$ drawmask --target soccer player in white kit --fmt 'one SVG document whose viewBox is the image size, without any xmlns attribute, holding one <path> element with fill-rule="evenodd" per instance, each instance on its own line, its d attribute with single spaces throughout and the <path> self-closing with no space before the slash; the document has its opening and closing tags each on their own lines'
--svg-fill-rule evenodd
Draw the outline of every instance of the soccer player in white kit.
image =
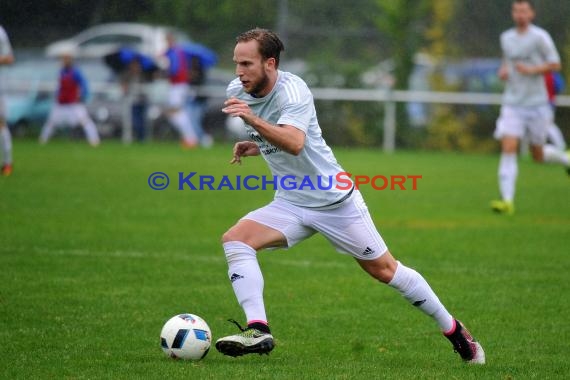
<svg viewBox="0 0 570 380">
<path fill-rule="evenodd" d="M 551 146 L 545 146 L 547 128 L 553 121 L 554 114 L 549 103 L 543 76 L 547 71 L 559 71 L 561 67 L 559 55 L 548 32 L 532 24 L 535 15 L 533 4 L 528 0 L 515 0 L 512 4 L 512 16 L 515 26 L 501 34 L 500 40 L 503 53 L 503 62 L 498 74 L 506 83 L 501 110 L 494 134 L 495 138 L 501 141 L 501 156 L 499 165 L 498 176 L 501 199 L 492 201 L 490 207 L 497 213 L 514 214 L 514 200 L 517 174 L 518 172 L 517 155 L 520 139 L 528 135 L 533 159 L 537 162 L 557 163 L 563 165 L 569 170 L 570 160 L 566 153 Z"/>
<path fill-rule="evenodd" d="M 267 319 L 263 297 L 264 282 L 256 255 L 258 250 L 274 247 L 291 247 L 318 232 L 324 235 L 339 252 L 353 256 L 364 270 L 376 279 L 393 287 L 412 304 L 434 319 L 465 362 L 482 364 L 485 360 L 483 349 L 462 324 L 451 316 L 422 276 L 394 259 L 374 225 L 360 192 L 353 187 L 345 190 L 323 184 L 319 189 L 286 190 L 279 188 L 271 203 L 246 215 L 223 235 L 223 246 L 229 268 L 228 275 L 237 299 L 247 317 L 247 328 L 243 328 L 236 322 L 241 332 L 235 335 L 223 337 L 216 342 L 216 348 L 225 355 L 236 356 L 253 353 L 268 353 L 275 347 Z M 246 128 L 253 141 L 238 142 L 234 147 L 232 163 L 241 163 L 242 157 L 262 155 L 275 177 L 294 176 L 298 181 L 308 175 L 315 185 L 319 177 L 332 178 L 343 169 L 322 137 L 311 92 L 303 80 L 293 74 L 278 70 L 280 53 L 285 48 L 276 34 L 264 29 L 254 29 L 239 35 L 233 56 L 238 77 L 229 84 L 223 113 L 240 118 L 246 123 Z"/>
<path fill-rule="evenodd" d="M 3 97 L 2 96 L 2 88 L 1 77 L 0 80 L 0 148 L 2 152 L 3 162 L 0 171 L 0 175 L 7 176 L 11 175 L 13 169 L 12 164 L 12 140 L 9 128 L 6 122 L 6 110 Z M 11 45 L 7 34 L 2 26 L 0 24 L 0 66 L 12 64 L 14 61 Z"/>
</svg>

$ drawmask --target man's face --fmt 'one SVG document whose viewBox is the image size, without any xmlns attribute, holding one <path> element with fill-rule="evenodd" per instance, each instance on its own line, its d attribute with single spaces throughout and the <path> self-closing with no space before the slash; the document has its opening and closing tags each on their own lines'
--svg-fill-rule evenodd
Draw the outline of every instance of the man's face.
<svg viewBox="0 0 570 380">
<path fill-rule="evenodd" d="M 73 57 L 69 54 L 64 54 L 61 58 L 62 63 L 64 67 L 69 67 L 72 65 L 73 61 Z"/>
<path fill-rule="evenodd" d="M 263 60 L 258 48 L 258 42 L 254 40 L 245 42 L 241 42 L 237 44 L 234 50 L 234 55 L 233 59 L 236 65 L 236 74 L 242 83 L 245 92 L 255 96 L 261 97 L 266 95 L 270 92 L 271 88 L 269 88 L 270 83 L 268 74 L 268 70 L 274 67 L 275 60 L 271 58 L 267 60 Z"/>
<path fill-rule="evenodd" d="M 512 17 L 514 22 L 517 27 L 526 27 L 531 23 L 534 18 L 534 12 L 530 4 L 525 2 L 520 3 L 513 3 L 512 8 Z"/>
</svg>

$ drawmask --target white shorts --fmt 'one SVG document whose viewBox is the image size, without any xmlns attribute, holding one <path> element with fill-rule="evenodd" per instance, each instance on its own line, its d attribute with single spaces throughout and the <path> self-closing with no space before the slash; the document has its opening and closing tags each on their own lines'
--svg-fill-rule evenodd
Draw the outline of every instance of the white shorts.
<svg viewBox="0 0 570 380">
<path fill-rule="evenodd" d="M 505 105 L 501 107 L 500 115 L 497 121 L 494 137 L 499 140 L 507 136 L 522 138 L 527 134 L 529 138 L 529 142 L 533 145 L 544 145 L 547 133 L 547 128 L 553 121 L 554 115 L 551 106 L 547 104 L 546 105 L 530 107 L 521 107 Z"/>
<path fill-rule="evenodd" d="M 186 106 L 187 103 L 191 95 L 190 86 L 184 83 L 179 83 L 177 84 L 170 84 L 168 95 L 168 106 L 173 109 L 180 109 Z"/>
<path fill-rule="evenodd" d="M 48 122 L 55 125 L 60 126 L 69 126 L 74 127 L 79 125 L 83 125 L 91 121 L 86 108 L 84 104 L 80 103 L 74 103 L 70 104 L 55 104 L 50 113 Z"/>
<path fill-rule="evenodd" d="M 356 258 L 364 260 L 370 260 L 378 258 L 387 251 L 387 246 L 378 232 L 371 218 L 367 207 L 359 191 L 355 190 L 351 197 L 346 200 L 337 208 L 326 210 L 313 210 L 309 208 L 300 207 L 278 198 L 266 206 L 251 212 L 242 218 L 252 220 L 281 232 L 286 238 L 288 248 L 293 246 L 318 232 L 325 236 L 338 252 L 351 255 Z"/>
</svg>

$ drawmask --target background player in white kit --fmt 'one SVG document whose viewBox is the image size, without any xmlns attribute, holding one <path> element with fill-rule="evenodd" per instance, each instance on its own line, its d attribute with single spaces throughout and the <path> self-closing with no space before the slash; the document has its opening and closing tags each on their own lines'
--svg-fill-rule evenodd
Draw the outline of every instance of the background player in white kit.
<svg viewBox="0 0 570 380">
<path fill-rule="evenodd" d="M 291 247 L 318 232 L 324 235 L 339 252 L 352 255 L 367 273 L 399 291 L 408 301 L 433 318 L 464 360 L 471 363 L 485 363 L 483 348 L 471 336 L 462 324 L 451 316 L 422 276 L 394 259 L 375 227 L 360 192 L 356 189 L 341 190 L 333 186 L 328 190 L 277 190 L 274 200 L 268 205 L 246 215 L 223 235 L 223 245 L 229 268 L 228 274 L 237 299 L 247 317 L 247 327 L 240 333 L 219 339 L 215 347 L 224 354 L 234 356 L 255 353 L 269 353 L 275 346 L 267 320 L 263 297 L 263 279 L 256 255 L 258 250 L 271 247 Z M 255 29 L 238 36 L 234 54 L 237 78 L 229 84 L 227 91 L 228 98 L 222 111 L 229 115 L 242 118 L 253 141 L 237 142 L 232 163 L 241 162 L 241 157 L 263 155 L 274 176 L 294 175 L 298 180 L 308 174 L 316 184 L 316 176 L 327 177 L 344 171 L 322 137 L 311 92 L 303 80 L 292 74 L 278 70 L 280 53 L 285 48 L 277 35 L 265 29 Z"/>
<path fill-rule="evenodd" d="M 59 75 L 59 85 L 56 97 L 56 103 L 53 107 L 45 124 L 42 129 L 39 140 L 41 144 L 46 144 L 53 132 L 55 127 L 62 125 L 75 126 L 79 124 L 83 127 L 86 137 L 90 145 L 95 147 L 99 145 L 100 141 L 96 126 L 90 117 L 84 103 L 88 96 L 88 88 L 86 79 L 78 68 L 74 64 L 74 57 L 75 53 L 74 49 L 70 47 L 67 51 L 61 54 L 62 66 Z"/>
<path fill-rule="evenodd" d="M 1 76 L 0 78 L 0 146 L 2 157 L 2 165 L 0 171 L 0 175 L 9 176 L 12 172 L 12 141 L 10 131 L 6 122 L 6 110 L 2 94 L 3 88 L 2 90 Z M 11 45 L 8 37 L 3 27 L 0 24 L 0 66 L 12 64 L 14 61 Z"/>
<path fill-rule="evenodd" d="M 501 141 L 501 155 L 498 172 L 500 192 L 502 199 L 491 202 L 491 208 L 498 213 L 513 214 L 515 189 L 518 170 L 517 156 L 520 139 L 527 134 L 531 145 L 532 156 L 535 161 L 561 164 L 569 168 L 570 159 L 565 153 L 551 146 L 544 146 L 548 127 L 553 121 L 554 114 L 549 103 L 543 76 L 547 71 L 559 71 L 561 67 L 559 55 L 548 32 L 532 24 L 535 15 L 533 4 L 528 0 L 515 0 L 512 4 L 512 16 L 515 27 L 503 32 L 500 38 L 503 55 L 503 63 L 498 73 L 500 78 L 506 81 L 503 103 L 494 136 Z"/>
</svg>

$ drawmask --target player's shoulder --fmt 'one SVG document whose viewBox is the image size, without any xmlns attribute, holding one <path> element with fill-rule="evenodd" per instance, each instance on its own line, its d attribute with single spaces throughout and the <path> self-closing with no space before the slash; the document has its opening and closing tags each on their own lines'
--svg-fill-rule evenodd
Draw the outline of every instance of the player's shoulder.
<svg viewBox="0 0 570 380">
<path fill-rule="evenodd" d="M 278 80 L 276 84 L 277 88 L 277 92 L 282 100 L 286 102 L 299 102 L 311 95 L 310 89 L 304 80 L 298 76 L 289 72 L 279 71 L 279 75 Z"/>
<path fill-rule="evenodd" d="M 513 27 L 506 30 L 501 33 L 500 37 L 502 40 L 505 39 L 511 38 L 515 36 L 516 36 L 516 29 Z"/>
<path fill-rule="evenodd" d="M 233 79 L 228 85 L 226 89 L 226 94 L 228 98 L 233 96 L 234 97 L 238 97 L 243 90 L 243 86 L 239 78 L 240 77 Z"/>
<path fill-rule="evenodd" d="M 551 39 L 551 37 L 550 33 L 546 30 L 536 25 L 532 24 L 529 28 L 529 32 L 538 37 L 542 39 L 546 38 L 547 39 Z"/>
</svg>

